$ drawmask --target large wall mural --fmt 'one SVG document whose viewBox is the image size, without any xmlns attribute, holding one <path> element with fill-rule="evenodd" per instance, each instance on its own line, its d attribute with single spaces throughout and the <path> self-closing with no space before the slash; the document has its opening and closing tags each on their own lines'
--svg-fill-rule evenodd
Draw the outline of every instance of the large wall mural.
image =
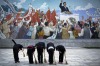
<svg viewBox="0 0 100 66">
<path fill-rule="evenodd" d="M 89 38 L 95 39 L 100 38 L 100 0 L 1 0 L 0 5 L 0 38 L 3 39 L 7 38 L 11 39 L 15 38 L 13 39 L 82 39 L 91 39 Z M 65 1 L 66 5 L 65 7 L 66 13 L 63 11 L 62 13 L 63 7 L 61 9 L 60 5 L 60 3 L 62 7 L 64 4 L 63 4 Z M 68 10 L 66 9 L 67 6 Z M 68 11 L 68 14 L 67 12 Z"/>
</svg>

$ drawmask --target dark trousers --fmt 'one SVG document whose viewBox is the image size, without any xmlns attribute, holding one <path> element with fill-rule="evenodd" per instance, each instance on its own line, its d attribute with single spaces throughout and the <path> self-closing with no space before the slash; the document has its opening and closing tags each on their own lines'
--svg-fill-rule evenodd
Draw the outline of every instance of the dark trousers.
<svg viewBox="0 0 100 66">
<path fill-rule="evenodd" d="M 98 38 L 98 33 L 94 33 L 91 38 L 94 39 L 98 39 L 99 37 Z"/>
<path fill-rule="evenodd" d="M 56 39 L 62 39 L 62 35 L 61 37 L 62 33 L 57 33 Z"/>
<path fill-rule="evenodd" d="M 53 61 L 54 49 L 50 49 L 48 50 L 49 56 L 49 63 L 52 64 L 53 64 Z"/>
<path fill-rule="evenodd" d="M 30 65 L 31 64 L 33 63 L 33 53 L 34 53 L 32 48 L 27 48 L 27 53 Z"/>
<path fill-rule="evenodd" d="M 28 55 L 29 62 L 30 64 L 33 63 L 33 55 L 31 54 Z"/>
<path fill-rule="evenodd" d="M 62 53 L 59 53 L 59 62 L 63 63 L 61 62 L 63 62 L 64 52 L 60 52 Z"/>
<path fill-rule="evenodd" d="M 18 51 L 18 50 L 13 49 L 13 53 L 15 62 L 19 62 Z"/>
<path fill-rule="evenodd" d="M 43 53 L 42 52 L 38 52 L 38 59 L 39 63 L 43 63 Z"/>
</svg>

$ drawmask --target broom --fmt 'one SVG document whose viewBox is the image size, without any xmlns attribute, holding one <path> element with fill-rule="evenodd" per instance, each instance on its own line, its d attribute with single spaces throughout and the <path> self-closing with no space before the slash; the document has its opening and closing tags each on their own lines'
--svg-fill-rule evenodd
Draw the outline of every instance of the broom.
<svg viewBox="0 0 100 66">
<path fill-rule="evenodd" d="M 44 62 L 47 63 L 47 61 L 45 55 L 45 48 L 44 50 Z"/>
<path fill-rule="evenodd" d="M 54 61 L 54 65 L 56 65 L 55 54 L 55 50 L 54 52 L 54 56 L 53 57 Z"/>
<path fill-rule="evenodd" d="M 36 59 L 35 54 L 33 54 L 33 55 L 35 59 L 35 64 L 37 64 L 38 63 Z"/>
<path fill-rule="evenodd" d="M 24 58 L 25 56 L 25 55 L 24 51 L 22 51 L 23 55 Z"/>
<path fill-rule="evenodd" d="M 69 64 L 68 63 L 66 59 L 66 50 L 64 54 L 65 56 L 65 64 Z"/>
</svg>

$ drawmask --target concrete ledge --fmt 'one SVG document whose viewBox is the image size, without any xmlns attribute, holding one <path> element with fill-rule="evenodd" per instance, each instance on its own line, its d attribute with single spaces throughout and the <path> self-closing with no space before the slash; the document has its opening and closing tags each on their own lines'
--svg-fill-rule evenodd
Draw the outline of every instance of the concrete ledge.
<svg viewBox="0 0 100 66">
<path fill-rule="evenodd" d="M 69 40 L 61 40 L 57 39 L 53 40 L 46 40 L 48 39 L 41 40 L 37 39 L 39 40 L 25 39 L 15 39 L 15 40 L 18 44 L 22 44 L 25 48 L 26 47 L 29 45 L 35 45 L 36 43 L 41 41 L 46 43 L 46 44 L 50 42 L 52 42 L 56 45 L 54 46 L 59 45 L 60 45 L 60 44 L 65 46 L 66 47 L 95 47 L 99 48 L 100 46 L 100 40 L 98 39 L 83 39 Z M 0 40 L 0 48 L 9 48 L 13 47 L 14 43 L 10 40 L 12 39 L 7 39 L 3 40 Z"/>
</svg>

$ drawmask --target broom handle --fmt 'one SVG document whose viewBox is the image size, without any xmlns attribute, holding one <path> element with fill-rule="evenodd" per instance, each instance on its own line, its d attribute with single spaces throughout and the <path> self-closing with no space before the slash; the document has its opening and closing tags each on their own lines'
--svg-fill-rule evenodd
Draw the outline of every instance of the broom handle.
<svg viewBox="0 0 100 66">
<path fill-rule="evenodd" d="M 44 61 L 45 59 L 45 48 L 43 52 L 44 52 Z"/>
<path fill-rule="evenodd" d="M 45 55 L 45 48 L 44 51 L 44 62 L 46 60 Z"/>
<path fill-rule="evenodd" d="M 45 58 L 45 48 L 43 52 L 44 54 L 44 60 Z"/>
<path fill-rule="evenodd" d="M 22 50 L 23 54 L 23 57 L 25 57 L 25 54 Z"/>
<path fill-rule="evenodd" d="M 54 52 L 54 56 L 53 56 L 55 64 L 56 64 L 55 55 L 55 50 Z"/>
<path fill-rule="evenodd" d="M 66 50 L 64 54 L 65 56 L 65 62 L 67 62 L 66 57 Z"/>
<path fill-rule="evenodd" d="M 35 52 L 33 55 L 35 59 L 35 62 L 37 62 L 35 55 Z"/>
<path fill-rule="evenodd" d="M 36 58 L 34 54 L 33 55 L 36 61 Z"/>
<path fill-rule="evenodd" d="M 25 57 L 24 49 L 22 48 L 23 57 Z"/>
</svg>

